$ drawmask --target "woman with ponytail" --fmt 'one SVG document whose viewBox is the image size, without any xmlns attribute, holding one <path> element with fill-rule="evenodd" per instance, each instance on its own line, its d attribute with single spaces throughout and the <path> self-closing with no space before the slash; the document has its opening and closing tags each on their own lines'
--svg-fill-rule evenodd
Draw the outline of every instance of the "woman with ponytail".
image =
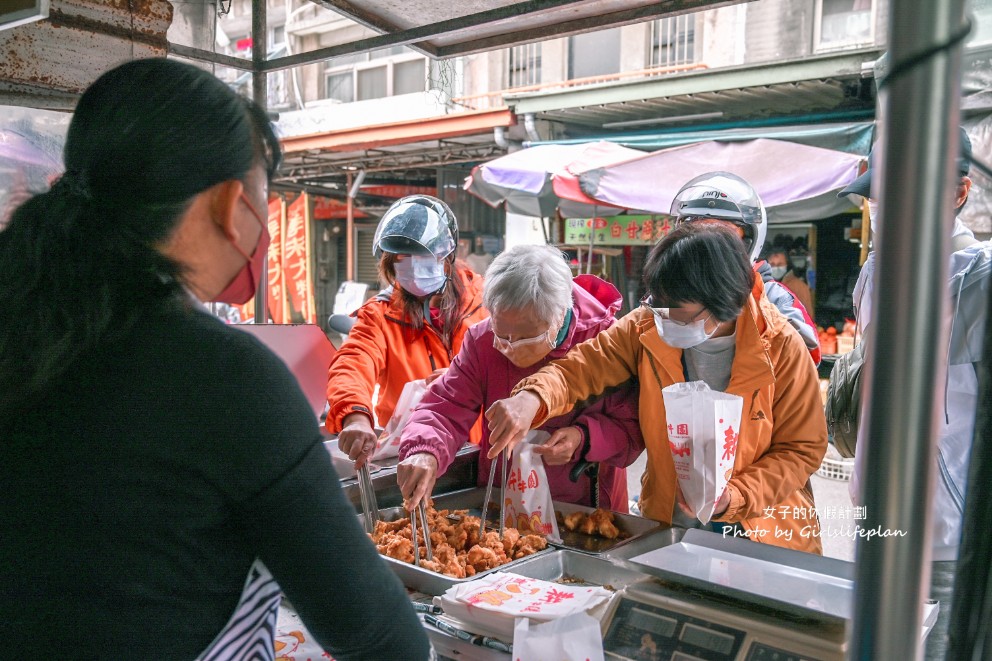
<svg viewBox="0 0 992 661">
<path fill-rule="evenodd" d="M 372 454 L 377 443 L 373 427 L 373 392 L 378 384 L 379 392 L 374 414 L 384 426 L 392 415 L 405 385 L 411 381 L 434 378 L 449 367 L 470 326 L 489 317 L 482 303 L 482 278 L 454 257 L 459 235 L 457 221 L 451 209 L 438 198 L 416 194 L 396 201 L 381 218 L 373 241 L 373 252 L 379 259 L 380 279 L 390 285 L 356 311 L 357 320 L 344 345 L 335 355 L 330 366 L 327 393 L 329 409 L 325 424 L 329 432 L 339 434 L 339 447 L 361 466 Z M 471 441 L 480 442 L 481 422 L 472 429 Z"/>
<path fill-rule="evenodd" d="M 268 239 L 264 217 L 269 179 L 278 165 L 281 149 L 264 112 L 203 70 L 169 59 L 127 62 L 100 77 L 79 99 L 64 150 L 65 174 L 46 192 L 37 194 L 17 208 L 0 236 L 0 595 L 0 629 L 5 640 L 27 640 L 37 658 L 273 659 L 275 619 L 281 593 L 287 594 L 318 641 L 338 659 L 428 658 L 430 648 L 401 585 L 379 558 L 341 492 L 310 407 L 284 364 L 257 341 L 207 314 L 203 301 L 244 302 L 252 297 L 264 265 Z"/>
</svg>

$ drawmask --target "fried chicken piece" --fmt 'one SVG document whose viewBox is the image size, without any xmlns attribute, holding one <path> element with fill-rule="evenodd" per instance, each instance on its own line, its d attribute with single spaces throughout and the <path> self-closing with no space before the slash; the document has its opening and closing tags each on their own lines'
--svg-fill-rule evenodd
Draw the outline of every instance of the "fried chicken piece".
<svg viewBox="0 0 992 661">
<path fill-rule="evenodd" d="M 547 541 L 543 536 L 530 534 L 522 536 L 514 548 L 513 559 L 520 559 L 544 549 L 547 547 Z"/>
<path fill-rule="evenodd" d="M 616 539 L 619 535 L 619 529 L 610 521 L 604 519 L 597 524 L 597 531 L 600 536 L 607 539 Z"/>
<path fill-rule="evenodd" d="M 421 558 L 419 564 L 420 567 L 438 573 L 446 573 L 443 571 L 444 567 L 438 561 L 434 560 L 432 561 Z"/>
<path fill-rule="evenodd" d="M 392 536 L 387 542 L 380 547 L 380 553 L 387 556 L 404 562 L 413 563 L 413 548 L 411 540 L 407 538 L 398 536 Z"/>
<path fill-rule="evenodd" d="M 566 529 L 570 531 L 576 531 L 586 518 L 585 512 L 580 511 L 576 511 L 564 517 L 563 524 Z"/>
<path fill-rule="evenodd" d="M 463 548 L 469 549 L 479 543 L 480 539 L 480 521 L 478 517 L 465 517 L 460 525 L 467 535 L 466 541 Z"/>
<path fill-rule="evenodd" d="M 502 542 L 504 553 L 508 559 L 512 551 L 519 540 L 521 535 L 518 529 L 512 528 L 504 529 L 504 536 Z"/>
<path fill-rule="evenodd" d="M 582 521 L 578 528 L 578 531 L 584 534 L 591 535 L 595 534 L 596 530 L 596 521 L 591 517 L 585 517 Z"/>
<path fill-rule="evenodd" d="M 475 544 L 468 552 L 466 558 L 466 567 L 471 566 L 478 572 L 485 571 L 494 568 L 500 564 L 497 556 L 493 549 Z"/>
<path fill-rule="evenodd" d="M 504 544 L 504 540 L 501 540 L 498 532 L 494 531 L 489 531 L 485 533 L 485 539 L 480 542 L 480 546 L 491 549 L 495 554 L 499 564 L 503 564 L 508 561 Z"/>
<path fill-rule="evenodd" d="M 597 523 L 597 525 L 605 521 L 613 522 L 615 519 L 614 513 L 612 511 L 600 508 L 596 508 L 589 516 Z"/>
</svg>

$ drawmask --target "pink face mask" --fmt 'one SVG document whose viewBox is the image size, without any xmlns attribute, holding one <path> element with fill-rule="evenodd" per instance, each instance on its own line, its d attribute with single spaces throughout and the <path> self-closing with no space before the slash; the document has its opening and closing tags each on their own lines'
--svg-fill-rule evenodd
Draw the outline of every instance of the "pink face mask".
<svg viewBox="0 0 992 661">
<path fill-rule="evenodd" d="M 238 305 L 246 303 L 255 295 L 261 275 L 267 264 L 267 256 L 270 239 L 266 223 L 242 192 L 241 199 L 246 205 L 261 225 L 262 230 L 252 256 L 247 255 L 236 243 L 232 242 L 233 247 L 245 258 L 246 263 L 221 293 L 214 297 L 214 301 Z"/>
</svg>

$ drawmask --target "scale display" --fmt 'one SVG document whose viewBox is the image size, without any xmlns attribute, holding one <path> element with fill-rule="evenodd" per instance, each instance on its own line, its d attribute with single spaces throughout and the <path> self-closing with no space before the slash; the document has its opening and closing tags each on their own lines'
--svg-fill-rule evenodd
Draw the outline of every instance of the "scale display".
<svg viewBox="0 0 992 661">
<path fill-rule="evenodd" d="M 623 598 L 618 605 L 604 639 L 604 648 L 607 658 L 628 661 L 728 661 L 736 658 L 743 644 L 746 632 L 650 604 Z"/>
</svg>

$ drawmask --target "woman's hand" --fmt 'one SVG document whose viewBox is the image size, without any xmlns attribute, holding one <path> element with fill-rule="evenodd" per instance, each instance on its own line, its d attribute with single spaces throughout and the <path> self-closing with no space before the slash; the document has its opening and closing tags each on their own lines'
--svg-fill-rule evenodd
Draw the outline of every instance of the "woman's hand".
<svg viewBox="0 0 992 661">
<path fill-rule="evenodd" d="M 697 518 L 696 512 L 691 509 L 687 503 L 679 483 L 676 483 L 676 503 L 683 513 L 692 518 Z"/>
<path fill-rule="evenodd" d="M 397 481 L 404 500 L 404 506 L 407 510 L 412 512 L 423 499 L 427 505 L 435 483 L 438 469 L 438 463 L 436 457 L 429 453 L 417 453 L 409 456 L 397 465 Z"/>
<path fill-rule="evenodd" d="M 534 446 L 534 452 L 542 457 L 546 465 L 563 465 L 571 462 L 575 456 L 576 451 L 582 446 L 584 438 L 583 432 L 577 427 L 571 426 L 557 429 L 546 443 Z"/>
<path fill-rule="evenodd" d="M 731 500 L 730 489 L 728 485 L 723 491 L 720 498 L 717 502 L 716 506 L 714 510 L 713 517 L 721 516 L 728 508 Z"/>
<path fill-rule="evenodd" d="M 368 416 L 361 413 L 351 413 L 342 420 L 342 430 L 338 437 L 339 449 L 355 461 L 356 469 L 360 468 L 370 459 L 376 448 L 377 438 Z"/>
<path fill-rule="evenodd" d="M 495 459 L 504 449 L 512 452 L 513 448 L 521 441 L 530 430 L 533 421 L 540 408 L 540 401 L 538 397 L 529 391 L 524 390 L 509 398 L 496 401 L 485 413 L 491 435 L 489 441 L 491 447 L 487 456 L 491 459 Z"/>
<path fill-rule="evenodd" d="M 425 384 L 429 386 L 431 384 L 437 379 L 444 375 L 448 368 L 440 368 L 435 370 L 425 378 Z"/>
</svg>

